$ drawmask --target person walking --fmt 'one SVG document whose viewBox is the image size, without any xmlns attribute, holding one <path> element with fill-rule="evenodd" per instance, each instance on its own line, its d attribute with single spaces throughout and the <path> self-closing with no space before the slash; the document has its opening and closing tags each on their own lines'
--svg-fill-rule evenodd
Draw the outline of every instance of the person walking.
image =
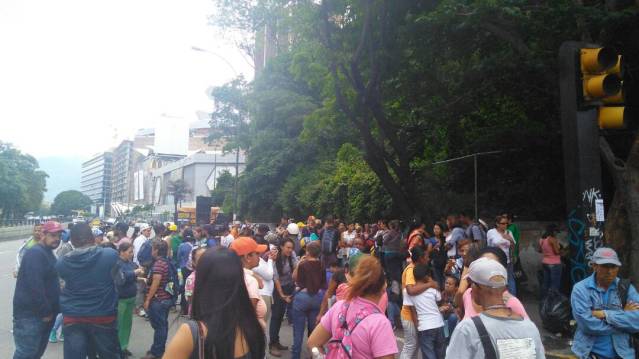
<svg viewBox="0 0 639 359">
<path fill-rule="evenodd" d="M 38 241 L 23 253 L 17 276 L 16 286 L 13 299 L 13 334 L 15 346 L 14 359 L 40 359 L 47 347 L 50 331 L 54 324 L 54 320 L 59 312 L 59 303 L 60 287 L 58 275 L 55 268 L 56 259 L 53 250 L 59 246 L 60 238 L 63 228 L 58 222 L 49 221 L 38 229 Z"/>
<path fill-rule="evenodd" d="M 354 358 L 374 358 L 389 359 L 394 358 L 398 351 L 397 345 L 391 324 L 386 317 L 380 310 L 377 304 L 385 291 L 386 278 L 379 260 L 371 256 L 366 256 L 359 261 L 350 284 L 350 289 L 346 300 L 339 301 L 325 314 L 308 339 L 307 344 L 310 352 L 314 347 L 324 352 L 324 345 L 328 345 L 328 358 L 338 358 L 340 354 Z"/>
<path fill-rule="evenodd" d="M 191 254 L 195 245 L 196 239 L 193 232 L 190 230 L 185 230 L 183 233 L 183 242 L 179 245 L 177 253 L 177 268 L 179 268 L 182 274 L 182 277 L 186 279 L 191 273 L 193 269 L 192 266 L 192 259 Z M 180 288 L 180 314 L 184 315 L 188 315 L 188 305 L 183 288 Z"/>
<path fill-rule="evenodd" d="M 121 349 L 124 356 L 131 356 L 132 354 L 128 349 L 132 325 L 132 320 L 137 290 L 137 284 L 138 278 L 144 276 L 144 269 L 138 266 L 132 261 L 133 257 L 133 245 L 129 242 L 122 242 L 118 248 L 119 255 L 118 266 L 118 273 L 115 280 L 119 299 L 118 302 L 117 320 L 118 326 L 118 337 Z"/>
<path fill-rule="evenodd" d="M 96 246 L 92 231 L 89 225 L 85 223 L 77 223 L 70 232 L 70 239 L 75 249 L 58 260 L 56 267 L 61 279 L 65 282 L 60 301 L 63 316 L 64 352 L 64 358 L 84 358 L 90 354 L 96 354 L 102 359 L 119 359 L 121 355 L 120 346 L 117 333 L 117 314 L 118 296 L 115 286 L 115 280 L 117 276 L 117 269 L 118 253 L 111 248 Z"/>
<path fill-rule="evenodd" d="M 306 255 L 303 257 L 294 271 L 293 276 L 296 286 L 296 294 L 293 301 L 293 335 L 292 358 L 299 359 L 301 355 L 303 338 L 306 327 L 308 327 L 308 334 L 312 333 L 315 327 L 315 321 L 320 309 L 323 296 L 323 290 L 326 289 L 326 278 L 324 269 L 319 258 L 321 250 L 320 246 L 318 242 L 311 242 L 306 247 Z"/>
<path fill-rule="evenodd" d="M 503 303 L 503 293 L 506 289 L 508 272 L 498 261 L 487 258 L 480 258 L 469 264 L 468 277 L 472 284 L 472 299 L 485 309 L 479 316 L 465 319 L 458 324 L 453 333 L 446 354 L 446 358 L 497 358 L 497 354 L 506 351 L 516 354 L 507 357 L 545 359 L 545 353 L 538 329 L 533 322 L 516 314 Z"/>
<path fill-rule="evenodd" d="M 637 356 L 632 344 L 632 334 L 639 332 L 639 296 L 635 287 L 626 280 L 622 280 L 617 277 L 622 264 L 619 260 L 617 253 L 611 248 L 603 247 L 596 250 L 592 256 L 591 263 L 593 270 L 593 274 L 574 285 L 571 296 L 571 304 L 573 316 L 577 324 L 572 347 L 572 351 L 580 358 L 614 358 L 631 359 Z"/>
<path fill-rule="evenodd" d="M 279 333 L 286 309 L 287 305 L 292 302 L 295 286 L 293 279 L 292 274 L 298 264 L 298 260 L 294 253 L 294 244 L 293 240 L 286 238 L 280 244 L 278 251 L 278 255 L 275 261 L 274 281 L 275 289 L 273 296 L 274 301 L 272 307 L 271 321 L 269 327 L 269 353 L 274 356 L 279 357 L 282 350 L 288 350 L 288 347 L 284 346 L 280 343 Z"/>
<path fill-rule="evenodd" d="M 233 252 L 223 247 L 206 251 L 198 262 L 195 286 L 199 289 L 194 292 L 192 320 L 181 325 L 166 348 L 165 359 L 217 358 L 260 359 L 265 358 L 265 336 L 257 318 L 244 281 L 244 271 L 239 257 Z"/>
<path fill-rule="evenodd" d="M 154 330 L 153 342 L 151 348 L 142 359 L 154 359 L 161 358 L 164 354 L 168 331 L 168 316 L 169 310 L 173 303 L 171 294 L 167 292 L 166 288 L 170 278 L 171 265 L 167 257 L 168 251 L 168 244 L 163 240 L 159 240 L 152 241 L 152 251 L 153 263 L 148 277 L 150 282 L 148 286 L 148 290 L 145 297 L 144 308 L 148 313 L 151 325 Z"/>
</svg>

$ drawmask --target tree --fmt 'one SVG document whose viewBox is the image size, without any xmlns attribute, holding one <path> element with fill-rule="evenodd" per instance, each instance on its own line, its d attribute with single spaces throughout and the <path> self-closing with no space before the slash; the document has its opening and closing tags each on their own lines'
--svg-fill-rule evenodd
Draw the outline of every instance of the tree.
<svg viewBox="0 0 639 359">
<path fill-rule="evenodd" d="M 232 210 L 232 206 L 235 187 L 235 177 L 228 171 L 223 171 L 217 179 L 215 189 L 211 191 L 212 205 L 217 207 L 221 207 L 224 213 L 230 213 Z"/>
<path fill-rule="evenodd" d="M 88 211 L 93 202 L 90 198 L 79 191 L 75 190 L 68 190 L 60 193 L 55 197 L 53 202 L 51 206 L 51 213 L 58 215 L 71 216 L 73 210 L 79 210 Z"/>
<path fill-rule="evenodd" d="M 38 163 L 32 156 L 22 153 L 11 145 L 0 141 L 0 204 L 1 218 L 20 218 L 26 213 L 32 211 L 36 211 L 40 208 L 46 187 L 46 178 L 49 176 L 43 171 L 38 169 Z"/>
<path fill-rule="evenodd" d="M 173 197 L 174 207 L 174 223 L 178 223 L 178 206 L 188 195 L 192 193 L 192 191 L 184 180 L 178 179 L 179 180 L 169 181 L 167 188 L 167 193 Z"/>
</svg>

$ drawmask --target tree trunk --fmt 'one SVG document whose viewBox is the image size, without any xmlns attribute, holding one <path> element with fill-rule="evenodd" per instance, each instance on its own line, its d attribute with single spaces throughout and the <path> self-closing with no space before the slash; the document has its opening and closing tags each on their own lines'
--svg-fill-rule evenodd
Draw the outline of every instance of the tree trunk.
<svg viewBox="0 0 639 359">
<path fill-rule="evenodd" d="M 600 137 L 600 147 L 604 161 L 608 166 L 613 177 L 616 189 L 612 205 L 609 211 L 606 226 L 606 241 L 612 246 L 619 249 L 618 252 L 623 256 L 626 252 L 628 257 L 624 263 L 624 274 L 632 280 L 634 285 L 639 277 L 639 221 L 635 219 L 639 218 L 639 137 L 635 137 L 631 150 L 625 162 L 615 156 L 605 138 Z"/>
</svg>

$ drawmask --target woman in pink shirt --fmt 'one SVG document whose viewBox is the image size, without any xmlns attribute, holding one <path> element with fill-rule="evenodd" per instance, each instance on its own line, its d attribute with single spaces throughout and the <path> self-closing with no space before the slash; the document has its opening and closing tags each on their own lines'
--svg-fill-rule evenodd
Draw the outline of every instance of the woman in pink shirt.
<svg viewBox="0 0 639 359">
<path fill-rule="evenodd" d="M 462 279 L 456 296 L 458 302 L 461 296 L 461 306 L 457 306 L 463 310 L 463 318 L 465 319 L 474 317 L 483 311 L 483 307 L 472 300 L 472 288 L 469 287 L 468 282 L 466 278 L 468 267 L 465 267 L 462 275 Z M 507 291 L 505 291 L 503 295 L 504 304 L 508 307 L 511 308 L 514 313 L 528 319 L 528 316 L 522 303 L 518 299 Z M 501 249 L 494 247 L 485 247 L 480 252 L 480 257 L 485 257 L 499 262 L 503 265 L 507 264 L 507 259 L 504 253 Z"/>
<path fill-rule="evenodd" d="M 392 359 L 399 352 L 391 324 L 377 304 L 385 291 L 386 281 L 384 273 L 380 263 L 375 257 L 367 256 L 360 260 L 350 282 L 350 288 L 346 300 L 338 301 L 322 318 L 320 324 L 315 329 L 309 338 L 307 344 L 310 352 L 313 347 L 323 351 L 323 346 L 329 342 L 327 358 L 377 358 Z M 344 324 L 348 329 L 344 330 Z"/>
<path fill-rule="evenodd" d="M 548 225 L 539 242 L 540 250 L 543 256 L 542 262 L 543 270 L 543 282 L 541 286 L 542 293 L 547 293 L 550 289 L 558 291 L 560 290 L 562 271 L 562 266 L 560 252 L 560 246 L 556 236 L 558 230 L 557 225 L 553 224 Z"/>
</svg>

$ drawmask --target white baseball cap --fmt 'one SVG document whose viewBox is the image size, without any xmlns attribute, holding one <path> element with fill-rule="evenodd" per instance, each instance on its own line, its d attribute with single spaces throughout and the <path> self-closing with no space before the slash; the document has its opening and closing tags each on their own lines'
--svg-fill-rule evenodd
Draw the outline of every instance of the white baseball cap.
<svg viewBox="0 0 639 359">
<path fill-rule="evenodd" d="M 481 257 L 470 264 L 468 276 L 472 281 L 478 284 L 493 288 L 499 288 L 507 286 L 507 270 L 498 261 L 485 257 Z"/>
<path fill-rule="evenodd" d="M 147 223 L 144 223 L 140 224 L 140 228 L 139 226 L 140 231 L 143 231 L 147 229 L 151 228 Z"/>
</svg>

